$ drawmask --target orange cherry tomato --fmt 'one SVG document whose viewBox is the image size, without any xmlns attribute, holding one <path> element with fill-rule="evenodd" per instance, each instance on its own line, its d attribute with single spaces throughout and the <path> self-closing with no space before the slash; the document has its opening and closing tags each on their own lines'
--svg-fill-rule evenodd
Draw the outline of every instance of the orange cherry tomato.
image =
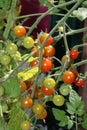
<svg viewBox="0 0 87 130">
<path fill-rule="evenodd" d="M 73 72 L 69 71 L 65 71 L 63 74 L 63 75 L 62 79 L 64 83 L 68 84 L 72 84 L 74 82 L 75 78 L 75 74 Z"/>
<path fill-rule="evenodd" d="M 38 65 L 39 60 L 38 62 L 38 60 L 34 60 L 30 62 L 29 61 L 29 65 L 32 67 Z"/>
<path fill-rule="evenodd" d="M 21 25 L 18 25 L 13 28 L 13 32 L 16 37 L 21 37 L 25 36 L 26 32 L 26 31 L 25 27 Z"/>
<path fill-rule="evenodd" d="M 27 90 L 27 87 L 25 82 L 23 81 L 22 81 L 18 84 L 20 84 L 21 92 L 22 93 Z"/>
<path fill-rule="evenodd" d="M 40 43 L 42 44 L 49 35 L 48 33 L 43 33 L 41 37 L 40 38 Z M 53 37 L 51 35 L 46 42 L 45 46 L 51 45 L 53 42 Z"/>
<path fill-rule="evenodd" d="M 21 100 L 21 104 L 22 108 L 27 109 L 31 107 L 33 103 L 33 100 L 29 97 L 25 97 Z"/>
<path fill-rule="evenodd" d="M 47 57 L 51 57 L 55 55 L 55 48 L 51 45 L 47 46 L 45 46 L 44 49 L 44 56 Z"/>
<path fill-rule="evenodd" d="M 40 114 L 35 115 L 40 119 L 45 119 L 47 116 L 47 112 L 45 108 L 44 108 L 42 113 Z"/>
</svg>

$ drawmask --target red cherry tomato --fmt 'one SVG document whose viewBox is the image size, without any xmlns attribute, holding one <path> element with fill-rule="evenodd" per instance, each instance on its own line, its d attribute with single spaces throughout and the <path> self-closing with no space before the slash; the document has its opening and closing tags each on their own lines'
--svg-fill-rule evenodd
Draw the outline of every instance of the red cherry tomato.
<svg viewBox="0 0 87 130">
<path fill-rule="evenodd" d="M 63 82 L 67 84 L 72 84 L 74 82 L 75 78 L 75 76 L 73 72 L 69 71 L 65 71 L 62 78 Z"/>
<path fill-rule="evenodd" d="M 41 71 L 46 72 L 50 71 L 53 65 L 52 62 L 52 60 L 47 58 L 43 58 L 42 62 L 41 63 Z"/>
<path fill-rule="evenodd" d="M 42 91 L 43 95 L 47 95 L 48 96 L 53 94 L 54 92 L 54 88 L 48 88 L 44 86 L 41 87 L 41 93 Z"/>
<path fill-rule="evenodd" d="M 83 87 L 85 83 L 85 80 L 83 79 L 77 79 L 79 78 L 75 79 L 74 84 L 75 82 L 75 85 L 79 87 Z"/>
<path fill-rule="evenodd" d="M 70 58 L 74 59 L 74 60 L 78 58 L 79 53 L 78 50 L 76 50 L 72 49 L 71 51 L 70 49 Z"/>
<path fill-rule="evenodd" d="M 13 32 L 16 37 L 21 37 L 25 36 L 26 32 L 26 30 L 24 26 L 18 25 L 13 28 Z"/>
<path fill-rule="evenodd" d="M 37 65 L 39 61 L 38 60 L 34 60 L 34 61 L 29 62 L 29 65 L 32 67 Z"/>
<path fill-rule="evenodd" d="M 50 57 L 54 56 L 55 52 L 55 48 L 51 45 L 44 47 L 44 56 L 46 57 Z"/>
</svg>

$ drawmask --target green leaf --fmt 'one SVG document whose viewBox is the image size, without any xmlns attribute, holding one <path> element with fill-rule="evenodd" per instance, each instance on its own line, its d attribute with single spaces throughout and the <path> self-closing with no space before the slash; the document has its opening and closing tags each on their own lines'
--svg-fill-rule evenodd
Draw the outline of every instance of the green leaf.
<svg viewBox="0 0 87 130">
<path fill-rule="evenodd" d="M 24 113 L 21 108 L 17 107 L 18 106 L 13 106 L 11 110 L 10 119 L 8 123 L 7 129 L 8 128 L 10 130 L 21 130 L 21 124 L 20 126 L 22 119 L 23 117 L 24 119 Z"/>
<path fill-rule="evenodd" d="M 74 10 L 73 13 L 73 15 L 81 21 L 85 20 L 87 17 L 87 8 L 78 8 L 78 10 Z"/>
<path fill-rule="evenodd" d="M 39 0 L 42 5 L 48 7 L 48 9 L 49 9 L 53 6 L 49 0 Z"/>
<path fill-rule="evenodd" d="M 54 114 L 55 119 L 59 121 L 59 125 L 58 123 L 59 126 L 63 126 L 67 125 L 68 121 L 68 119 L 66 115 L 65 111 L 54 108 L 52 109 L 53 113 L 53 116 Z"/>
<path fill-rule="evenodd" d="M 69 102 L 66 103 L 67 108 L 67 112 L 71 114 L 78 114 L 80 116 L 84 114 L 84 104 L 81 100 L 81 97 L 75 92 L 77 91 L 71 90 L 69 97 Z"/>
<path fill-rule="evenodd" d="M 1 118 L 0 116 L 0 130 L 9 130 L 7 128 L 7 124 L 2 116 Z"/>
<path fill-rule="evenodd" d="M 18 81 L 16 77 L 9 77 L 3 84 L 3 86 L 5 90 L 5 95 L 9 98 L 14 98 L 19 96 L 20 92 L 20 87 Z"/>
<path fill-rule="evenodd" d="M 67 108 L 67 112 L 70 114 L 74 114 L 76 111 L 76 110 L 72 105 L 71 103 L 67 102 L 66 104 Z"/>
<path fill-rule="evenodd" d="M 82 123 L 82 127 L 86 130 L 87 130 L 87 113 L 86 113 L 83 118 L 84 121 Z"/>
<path fill-rule="evenodd" d="M 87 5 L 87 0 L 82 3 L 82 7 L 85 7 L 86 9 Z"/>
<path fill-rule="evenodd" d="M 73 121 L 68 118 L 68 129 L 71 129 L 73 125 Z"/>
</svg>

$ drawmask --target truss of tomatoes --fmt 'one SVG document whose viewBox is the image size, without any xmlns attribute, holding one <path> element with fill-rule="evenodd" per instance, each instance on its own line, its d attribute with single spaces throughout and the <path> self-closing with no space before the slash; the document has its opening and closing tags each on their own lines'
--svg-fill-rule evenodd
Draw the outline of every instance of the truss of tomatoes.
<svg viewBox="0 0 87 130">
<path fill-rule="evenodd" d="M 2 53 L 0 57 L 0 64 L 5 67 L 10 65 L 12 60 L 13 60 L 14 65 L 16 63 L 21 63 L 23 59 L 23 57 L 25 58 L 28 64 L 18 72 L 20 76 L 18 78 L 18 82 L 20 89 L 20 93 L 18 101 L 20 98 L 20 105 L 21 109 L 26 110 L 26 112 L 30 109 L 35 116 L 34 118 L 43 120 L 44 119 L 47 117 L 47 112 L 45 102 L 50 99 L 49 98 L 51 95 L 51 100 L 54 104 L 55 105 L 59 107 L 63 105 L 64 105 L 66 96 L 68 96 L 70 92 L 72 89 L 72 84 L 76 85 L 78 87 L 83 87 L 85 83 L 85 79 L 80 77 L 78 71 L 74 68 L 71 67 L 72 61 L 76 60 L 78 58 L 79 54 L 78 50 L 71 49 L 69 52 L 69 56 L 68 54 L 70 60 L 68 65 L 62 74 L 60 81 L 62 81 L 62 85 L 60 85 L 59 89 L 56 90 L 57 87 L 56 78 L 58 78 L 59 74 L 55 73 L 56 72 L 52 73 L 52 69 L 54 69 L 55 65 L 54 66 L 54 61 L 53 57 L 55 56 L 55 52 L 56 52 L 55 48 L 53 45 L 53 37 L 48 34 L 50 33 L 42 32 L 40 35 L 39 39 L 34 39 L 30 36 L 26 36 L 27 32 L 26 28 L 20 25 L 18 25 L 14 27 L 13 32 L 14 36 L 19 39 L 22 38 L 22 42 L 21 47 L 22 45 L 23 49 L 30 53 L 32 58 L 31 59 L 28 59 L 29 54 L 21 55 L 21 54 L 18 47 L 15 43 L 8 43 L 4 48 L 5 53 Z M 21 129 L 24 130 L 29 130 L 31 126 L 31 120 L 30 120 L 26 118 L 21 123 Z M 1 84 L 0 89 L 0 97 L 3 97 L 5 93 L 3 86 Z M 66 54 L 63 59 L 60 62 L 62 66 L 67 58 Z M 6 112 L 8 109 L 9 104 L 6 104 L 7 106 L 5 111 L 4 109 L 1 111 Z M 35 67 L 38 70 L 36 71 L 34 70 Z M 30 72 L 31 68 L 32 70 L 30 74 Z M 41 75 L 41 74 L 43 74 L 42 78 Z M 35 77 L 38 76 L 38 78 Z"/>
</svg>

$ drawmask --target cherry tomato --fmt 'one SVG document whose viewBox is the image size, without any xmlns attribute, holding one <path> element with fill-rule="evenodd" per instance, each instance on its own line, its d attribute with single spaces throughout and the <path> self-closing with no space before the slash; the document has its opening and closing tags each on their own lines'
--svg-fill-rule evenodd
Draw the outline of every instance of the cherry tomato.
<svg viewBox="0 0 87 130">
<path fill-rule="evenodd" d="M 53 65 L 52 62 L 53 61 L 47 58 L 43 58 L 42 62 L 41 63 L 41 70 L 42 72 L 46 72 L 50 71 Z"/>
<path fill-rule="evenodd" d="M 79 54 L 78 50 L 76 50 L 72 49 L 71 51 L 70 49 L 70 57 L 75 60 L 76 59 L 77 59 Z"/>
<path fill-rule="evenodd" d="M 53 103 L 57 106 L 62 106 L 64 104 L 65 100 L 63 96 L 61 95 L 54 95 L 53 99 Z"/>
<path fill-rule="evenodd" d="M 78 71 L 74 68 L 70 68 L 69 70 L 74 73 L 75 77 L 76 79 L 78 75 Z"/>
<path fill-rule="evenodd" d="M 1 55 L 0 59 L 0 63 L 3 65 L 8 65 L 10 63 L 11 59 L 11 57 L 5 54 Z"/>
<path fill-rule="evenodd" d="M 67 84 L 63 83 L 60 87 L 59 90 L 60 94 L 64 95 L 62 96 L 67 96 L 70 92 L 72 88 L 73 87 L 69 84 Z"/>
<path fill-rule="evenodd" d="M 35 87 L 34 98 L 37 99 L 41 99 L 43 96 L 42 92 L 40 91 L 42 90 L 37 87 Z"/>
<path fill-rule="evenodd" d="M 44 108 L 42 113 L 40 114 L 35 115 L 40 119 L 45 119 L 47 116 L 47 112 L 45 108 Z"/>
<path fill-rule="evenodd" d="M 21 93 L 22 93 L 26 91 L 27 89 L 26 83 L 24 81 L 20 81 L 19 85 L 20 83 Z"/>
<path fill-rule="evenodd" d="M 62 78 L 63 82 L 67 84 L 72 84 L 74 82 L 75 78 L 75 76 L 73 72 L 69 71 L 65 71 Z"/>
<path fill-rule="evenodd" d="M 48 88 L 44 86 L 41 87 L 41 93 L 42 91 L 43 95 L 49 96 L 53 94 L 54 92 L 54 88 Z"/>
<path fill-rule="evenodd" d="M 56 86 L 56 82 L 53 78 L 47 77 L 46 77 L 43 82 L 43 86 L 47 87 L 48 88 L 54 88 Z"/>
<path fill-rule="evenodd" d="M 21 104 L 22 108 L 30 108 L 32 106 L 33 102 L 33 101 L 30 97 L 26 97 L 21 100 Z"/>
<path fill-rule="evenodd" d="M 65 54 L 61 59 L 62 64 L 64 64 L 67 59 L 67 56 Z M 70 61 L 67 61 L 67 65 L 65 66 L 69 67 L 73 62 L 73 59 L 70 59 Z"/>
<path fill-rule="evenodd" d="M 38 62 L 38 60 L 34 60 L 30 62 L 29 61 L 29 65 L 32 67 L 38 65 L 39 60 Z"/>
<path fill-rule="evenodd" d="M 10 43 L 6 45 L 6 52 L 11 55 L 16 53 L 17 49 L 18 49 L 16 44 L 12 43 Z"/>
<path fill-rule="evenodd" d="M 42 44 L 49 35 L 48 33 L 43 33 L 41 37 L 40 38 L 40 43 Z M 53 37 L 51 35 L 46 42 L 45 46 L 51 45 L 53 41 Z"/>
<path fill-rule="evenodd" d="M 47 57 L 51 57 L 55 55 L 55 48 L 51 45 L 47 46 L 45 46 L 44 49 L 44 56 Z"/>
<path fill-rule="evenodd" d="M 35 50 L 40 49 L 40 46 L 35 46 L 32 48 L 32 52 L 36 51 L 33 56 L 35 57 L 39 57 L 40 53 L 40 50 L 37 51 Z M 44 50 L 43 48 L 42 55 L 44 54 Z"/>
<path fill-rule="evenodd" d="M 42 104 L 40 103 L 36 103 L 38 104 L 34 104 L 32 107 L 32 111 L 36 114 L 41 114 L 43 112 L 44 108 Z"/>
<path fill-rule="evenodd" d="M 21 37 L 25 36 L 26 32 L 26 30 L 24 26 L 18 25 L 13 28 L 13 32 L 16 37 Z"/>
<path fill-rule="evenodd" d="M 75 79 L 74 84 L 75 82 L 75 85 L 79 87 L 83 87 L 85 83 L 85 80 L 83 79 L 77 79 L 79 78 Z"/>
<path fill-rule="evenodd" d="M 25 120 L 21 122 L 21 129 L 24 130 L 29 130 L 31 126 L 31 123 L 27 120 Z"/>
<path fill-rule="evenodd" d="M 27 49 L 29 49 L 33 47 L 34 45 L 34 41 L 32 37 L 28 36 L 29 37 L 25 37 L 23 40 L 23 46 Z"/>
</svg>

